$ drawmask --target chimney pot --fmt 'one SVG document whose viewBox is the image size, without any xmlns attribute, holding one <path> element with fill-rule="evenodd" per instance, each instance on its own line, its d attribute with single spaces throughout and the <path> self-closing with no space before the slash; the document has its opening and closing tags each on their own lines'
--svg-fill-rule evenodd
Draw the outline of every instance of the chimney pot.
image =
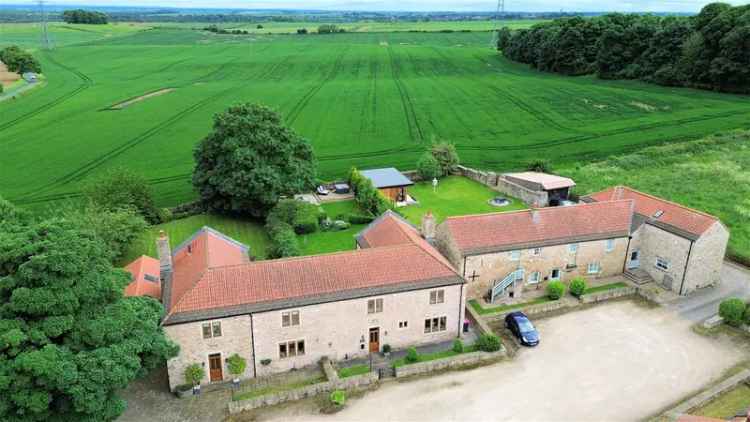
<svg viewBox="0 0 750 422">
<path fill-rule="evenodd" d="M 431 211 L 428 210 L 422 218 L 422 228 L 421 226 L 422 235 L 426 240 L 430 241 L 434 239 L 436 235 L 436 222 L 434 216 Z"/>
<path fill-rule="evenodd" d="M 173 268 L 172 261 L 172 257 L 171 248 L 169 243 L 169 239 L 164 230 L 160 230 L 158 238 L 156 242 L 157 246 L 157 251 L 160 264 L 160 269 L 162 281 L 165 279 L 165 273 L 171 273 Z"/>
</svg>

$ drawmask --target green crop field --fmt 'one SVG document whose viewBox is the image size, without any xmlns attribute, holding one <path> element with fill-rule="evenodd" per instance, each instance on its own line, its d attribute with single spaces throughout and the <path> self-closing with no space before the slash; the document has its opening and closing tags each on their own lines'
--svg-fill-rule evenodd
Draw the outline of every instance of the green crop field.
<svg viewBox="0 0 750 422">
<path fill-rule="evenodd" d="M 494 170 L 520 169 L 531 159 L 547 158 L 557 165 L 604 157 L 646 145 L 698 137 L 721 130 L 746 126 L 750 123 L 749 98 L 687 89 L 670 89 L 630 81 L 616 82 L 543 74 L 505 60 L 488 46 L 492 35 L 486 32 L 422 33 L 398 32 L 383 33 L 369 32 L 328 35 L 218 35 L 181 27 L 154 29 L 141 25 L 75 26 L 55 24 L 52 28 L 54 51 L 34 50 L 45 70 L 48 85 L 21 98 L 0 103 L 0 195 L 23 206 L 41 208 L 58 199 L 77 196 L 83 182 L 110 167 L 125 166 L 144 175 L 153 185 L 159 205 L 170 206 L 195 198 L 190 185 L 193 146 L 210 130 L 212 115 L 242 101 L 265 103 L 281 112 L 288 123 L 311 141 L 319 160 L 320 176 L 326 180 L 341 177 L 352 164 L 360 168 L 387 166 L 410 169 L 426 146 L 435 138 L 453 141 L 466 164 Z M 32 25 L 0 25 L 0 47 L 12 43 L 38 49 L 39 29 Z M 111 108 L 115 105 L 160 90 L 169 90 L 117 110 Z"/>
</svg>

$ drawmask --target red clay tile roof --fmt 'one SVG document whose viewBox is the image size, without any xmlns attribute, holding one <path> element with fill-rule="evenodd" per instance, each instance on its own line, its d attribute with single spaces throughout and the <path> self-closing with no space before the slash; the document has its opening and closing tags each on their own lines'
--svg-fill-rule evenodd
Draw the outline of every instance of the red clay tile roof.
<svg viewBox="0 0 750 422">
<path fill-rule="evenodd" d="M 412 240 L 402 244 L 362 249 L 354 251 L 215 267 L 196 266 L 193 259 L 175 259 L 172 282 L 174 294 L 165 324 L 209 318 L 216 310 L 232 308 L 236 309 L 253 305 L 274 305 L 318 297 L 330 298 L 360 291 L 426 285 L 437 281 L 446 284 L 459 284 L 465 282 L 438 252 L 416 234 L 416 229 L 407 225 L 413 233 L 408 237 Z M 208 246 L 209 252 L 193 247 L 193 255 L 216 254 L 210 241 Z M 187 319 L 179 315 L 196 315 Z M 381 221 L 388 221 L 393 217 L 386 217 Z"/>
<path fill-rule="evenodd" d="M 125 267 L 125 270 L 129 272 L 132 276 L 132 282 L 126 288 L 124 292 L 125 296 L 149 296 L 161 300 L 160 269 L 159 260 L 143 255 Z M 147 276 L 153 280 L 146 280 Z"/>
<path fill-rule="evenodd" d="M 699 237 L 719 220 L 708 214 L 623 186 L 617 186 L 604 191 L 589 195 L 585 198 L 598 202 L 615 200 L 630 199 L 635 202 L 635 212 L 650 221 L 655 221 Z M 663 214 L 657 218 L 655 216 L 660 210 Z"/>
<path fill-rule="evenodd" d="M 582 204 L 564 207 L 556 207 L 519 211 L 446 218 L 445 224 L 460 251 L 465 254 L 484 253 L 566 243 L 576 241 L 592 240 L 624 236 L 628 236 L 633 212 L 633 203 L 629 200 L 602 203 Z"/>
</svg>

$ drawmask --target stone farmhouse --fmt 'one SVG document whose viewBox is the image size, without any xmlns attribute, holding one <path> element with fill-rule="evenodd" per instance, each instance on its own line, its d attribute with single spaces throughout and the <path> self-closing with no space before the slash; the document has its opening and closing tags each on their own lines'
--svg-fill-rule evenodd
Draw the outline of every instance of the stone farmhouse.
<svg viewBox="0 0 750 422">
<path fill-rule="evenodd" d="M 518 299 L 525 291 L 544 288 L 549 281 L 567 281 L 578 276 L 593 277 L 608 277 L 622 273 L 628 243 L 634 202 L 628 200 L 569 206 L 534 209 L 523 211 L 452 217 L 437 227 L 436 241 L 440 250 L 469 282 L 469 298 L 487 297 L 491 302 L 503 299 Z"/>
<path fill-rule="evenodd" d="M 625 187 L 617 187 L 583 198 L 583 203 L 571 206 L 544 208 L 513 212 L 453 217 L 449 218 L 437 228 L 434 237 L 439 249 L 469 282 L 468 299 L 484 298 L 491 302 L 516 299 L 526 291 L 541 289 L 550 281 L 568 281 L 580 276 L 593 279 L 623 274 L 640 284 L 654 280 L 667 289 L 682 295 L 719 282 L 721 268 L 729 236 L 729 232 L 716 217 Z"/>
<path fill-rule="evenodd" d="M 394 214 L 388 213 L 372 223 L 359 237 L 360 249 L 348 252 L 249 263 L 246 246 L 208 228 L 203 229 L 171 252 L 166 235 L 158 239 L 163 287 L 163 301 L 166 313 L 163 323 L 166 334 L 180 346 L 180 354 L 168 362 L 169 385 L 173 389 L 184 382 L 184 368 L 193 363 L 204 365 L 207 374 L 204 383 L 222 382 L 232 378 L 227 369 L 226 359 L 236 353 L 247 360 L 249 367 L 242 378 L 262 376 L 316 364 L 325 356 L 337 361 L 381 351 L 384 344 L 397 348 L 450 340 L 459 336 L 464 316 L 465 281 L 442 255 L 419 235 L 418 230 Z"/>
<path fill-rule="evenodd" d="M 635 206 L 631 230 L 631 238 L 625 267 L 636 280 L 652 278 L 666 289 L 684 296 L 697 289 L 718 283 L 729 237 L 729 231 L 716 217 L 625 187 L 619 186 L 582 198 L 586 202 L 602 202 L 624 200 L 632 200 Z"/>
<path fill-rule="evenodd" d="M 515 300 L 556 280 L 568 282 L 577 276 L 595 280 L 624 274 L 636 283 L 655 282 L 681 295 L 718 282 L 729 234 L 718 218 L 623 186 L 588 195 L 575 205 L 476 215 L 450 217 L 438 225 L 432 213 L 424 214 L 420 230 L 395 213 L 387 211 L 355 237 L 356 251 L 256 262 L 250 262 L 249 247 L 205 226 L 173 251 L 164 232 L 157 240 L 158 260 L 143 256 L 125 268 L 133 274 L 133 281 L 126 289 L 126 295 L 147 295 L 161 299 L 165 307 L 164 331 L 180 348 L 180 354 L 167 363 L 170 388 L 184 383 L 184 369 L 195 362 L 206 368 L 204 383 L 224 382 L 234 377 L 228 373 L 227 358 L 236 353 L 247 360 L 248 367 L 242 378 L 259 377 L 316 364 L 324 357 L 340 361 L 382 351 L 385 344 L 398 348 L 447 341 L 462 336 L 466 299 Z M 512 182 L 563 201 L 572 182 L 526 174 Z M 532 187 L 529 177 L 540 184 Z"/>
</svg>

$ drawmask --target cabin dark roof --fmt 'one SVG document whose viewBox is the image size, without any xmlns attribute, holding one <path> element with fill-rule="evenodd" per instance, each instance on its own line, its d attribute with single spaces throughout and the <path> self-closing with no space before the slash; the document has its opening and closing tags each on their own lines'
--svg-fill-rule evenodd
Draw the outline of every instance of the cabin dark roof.
<svg viewBox="0 0 750 422">
<path fill-rule="evenodd" d="M 374 187 L 379 189 L 384 188 L 395 187 L 410 186 L 415 184 L 395 168 L 384 168 L 382 169 L 365 170 L 360 172 L 362 176 L 369 178 L 373 183 Z"/>
</svg>

